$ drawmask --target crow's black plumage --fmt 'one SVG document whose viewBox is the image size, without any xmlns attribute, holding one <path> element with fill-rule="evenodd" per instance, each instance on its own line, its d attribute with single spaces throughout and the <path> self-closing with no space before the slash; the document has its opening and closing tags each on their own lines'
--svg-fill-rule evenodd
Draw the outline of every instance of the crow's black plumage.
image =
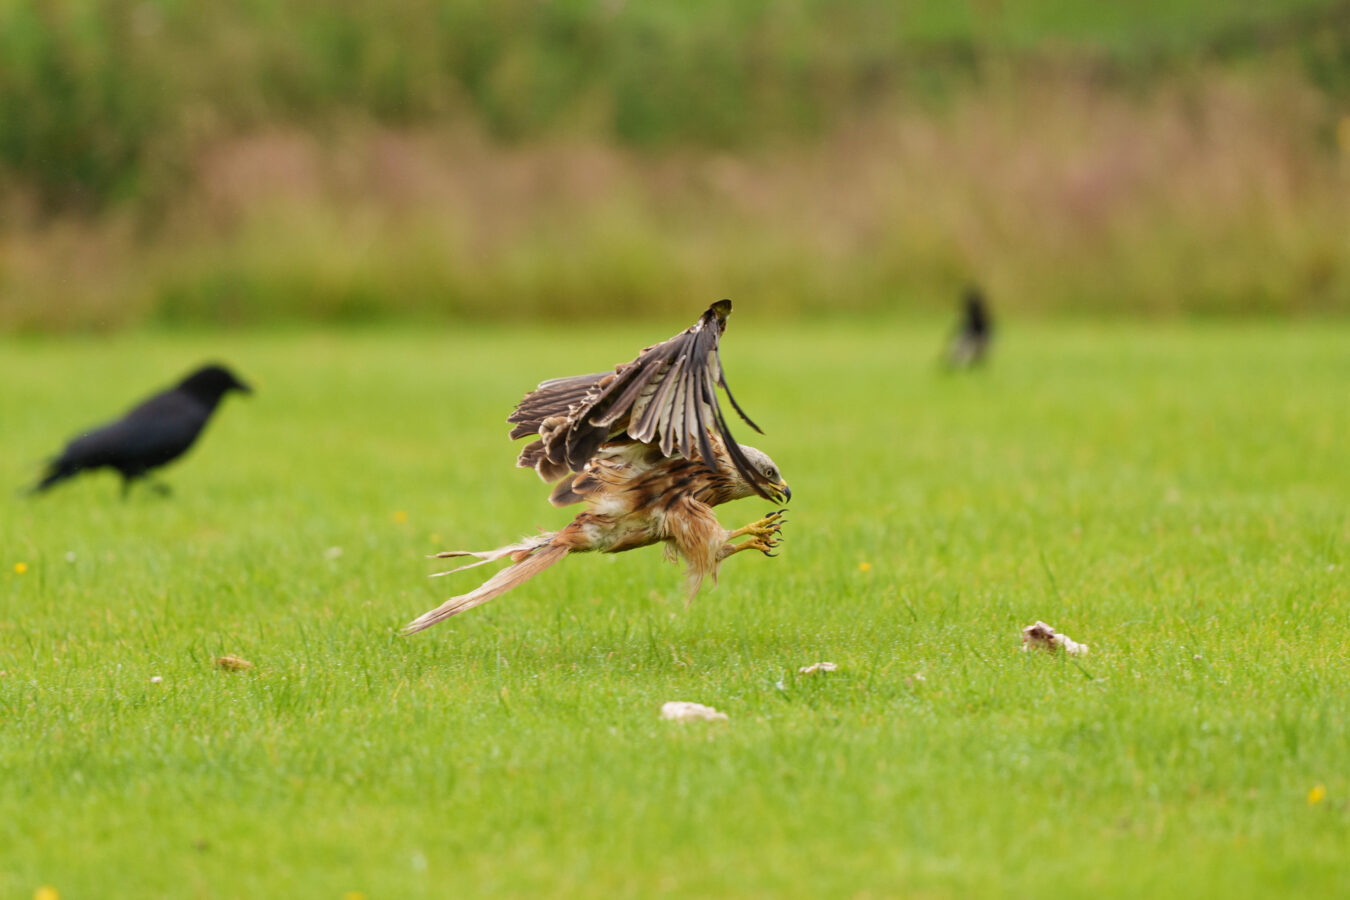
<svg viewBox="0 0 1350 900">
<path fill-rule="evenodd" d="M 252 390 L 223 365 L 211 364 L 194 371 L 177 385 L 142 402 L 120 419 L 83 433 L 70 441 L 60 455 L 52 458 L 43 477 L 29 492 L 40 492 L 81 472 L 107 467 L 117 470 L 123 477 L 122 491 L 125 495 L 133 481 L 179 457 L 192 446 L 224 395 L 232 389 L 250 394 Z"/>
<path fill-rule="evenodd" d="M 967 368 L 982 362 L 989 349 L 993 334 L 993 325 L 986 300 L 980 288 L 972 285 L 965 290 L 962 318 L 947 350 L 946 361 L 951 368 Z"/>
</svg>

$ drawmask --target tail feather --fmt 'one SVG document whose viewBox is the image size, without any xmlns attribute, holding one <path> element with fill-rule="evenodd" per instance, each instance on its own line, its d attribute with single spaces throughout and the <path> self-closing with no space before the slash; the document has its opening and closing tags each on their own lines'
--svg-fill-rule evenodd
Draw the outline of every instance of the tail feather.
<svg viewBox="0 0 1350 900">
<path fill-rule="evenodd" d="M 520 545 L 482 553 L 456 552 L 460 555 L 488 557 L 461 568 L 468 568 L 528 549 L 528 555 L 497 573 L 473 591 L 451 598 L 440 606 L 422 615 L 405 626 L 400 633 L 404 635 L 411 635 L 462 612 L 484 603 L 523 583 L 559 561 L 569 552 L 567 546 L 547 541 L 530 548 Z"/>
<path fill-rule="evenodd" d="M 489 551 L 445 551 L 435 554 L 431 558 L 475 557 L 478 561 L 445 571 L 434 573 L 430 577 L 440 577 L 473 568 L 523 552 L 532 552 L 540 547 L 547 545 L 555 533 L 549 532 Z"/>
<path fill-rule="evenodd" d="M 41 480 L 27 489 L 26 494 L 31 495 L 41 493 L 58 483 L 72 477 L 80 471 L 79 467 L 70 464 L 61 458 L 56 458 L 47 463 L 47 470 Z"/>
</svg>

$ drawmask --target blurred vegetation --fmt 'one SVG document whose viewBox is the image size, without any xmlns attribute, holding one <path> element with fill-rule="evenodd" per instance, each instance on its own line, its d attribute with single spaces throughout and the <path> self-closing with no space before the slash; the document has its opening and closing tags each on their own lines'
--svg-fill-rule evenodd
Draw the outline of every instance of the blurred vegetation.
<svg viewBox="0 0 1350 900">
<path fill-rule="evenodd" d="M 0 328 L 113 327 L 150 318 L 180 322 L 541 310 L 563 314 L 686 289 L 721 296 L 735 289 L 791 295 L 794 308 L 877 308 L 901 292 L 933 298 L 967 277 L 992 278 L 1027 308 L 1308 310 L 1350 306 L 1350 249 L 1321 231 L 1340 227 L 1350 129 L 1350 5 L 1343 0 L 1082 2 L 750 0 L 658 4 L 603 0 L 321 2 L 165 0 L 0 0 Z M 1177 216 L 1163 184 L 1151 186 L 1160 208 L 1122 210 L 1104 246 L 1059 246 L 1051 262 L 1106 269 L 1098 282 L 1057 290 L 1018 273 L 1016 261 L 989 257 L 959 235 L 901 213 L 861 216 L 899 235 L 889 248 L 858 240 L 819 254 L 821 236 L 788 222 L 715 185 L 699 202 L 671 199 L 668 182 L 700 181 L 698 172 L 748 166 L 756 188 L 792 196 L 822 146 L 852 157 L 901 148 L 895 122 L 956 124 L 970 140 L 1022 140 L 1027 127 L 1046 128 L 1043 104 L 1088 117 L 1103 104 L 1122 117 L 1131 103 L 1143 125 L 1173 122 L 1160 107 L 1191 111 L 1194 144 L 1224 136 L 1258 142 L 1254 156 L 1277 167 L 1275 189 L 1232 200 L 1247 218 L 1208 221 L 1196 237 L 1193 210 Z M 509 182 L 496 157 L 526 154 L 539 189 L 514 197 L 531 212 L 491 240 L 461 213 L 360 198 L 372 185 L 350 172 L 389 138 L 471 143 L 467 161 L 451 146 L 423 175 L 474 164 Z M 621 156 L 621 173 L 558 201 L 546 184 L 559 145 Z M 292 172 L 236 182 L 222 215 L 217 177 L 236 155 L 275 138 L 305 149 Z M 1241 262 L 1276 236 L 1277 253 L 1294 256 L 1252 282 Z M 1212 228 L 1220 250 L 1240 258 L 1188 285 Z M 1137 253 L 1160 250 L 1144 295 L 1123 296 Z M 997 192 L 976 203 L 1022 202 L 979 174 L 956 173 L 955 197 L 981 186 Z M 1208 116 L 1210 101 L 1248 116 L 1249 132 Z M 960 124 L 971 113 L 997 120 L 986 135 Z M 902 194 L 912 190 L 895 172 L 881 180 Z M 941 277 L 894 276 L 902 265 Z M 1132 228 L 1150 245 L 1120 243 Z"/>
<path fill-rule="evenodd" d="M 1350 6 L 1325 0 L 1230 3 L 1207 1 L 1103 4 L 1033 0 L 1008 10 L 995 0 L 962 3 L 810 0 L 648 4 L 609 0 L 510 0 L 495 3 L 431 0 L 333 4 L 322 0 L 249 0 L 228 4 L 189 0 L 6 0 L 0 17 L 0 164 L 38 193 L 45 207 L 96 207 L 143 191 L 186 165 L 186 153 L 203 140 L 275 122 L 311 122 L 353 110 L 390 126 L 467 117 L 505 140 L 584 129 L 639 147 L 684 142 L 725 146 L 757 142 L 768 134 L 813 132 L 889 90 L 930 91 L 971 76 L 979 58 L 1000 50 L 1033 51 L 1048 39 L 1118 71 L 1154 66 L 1170 58 L 1258 49 L 1271 42 L 1305 41 L 1310 67 L 1330 86 L 1344 90 L 1350 65 Z"/>
</svg>

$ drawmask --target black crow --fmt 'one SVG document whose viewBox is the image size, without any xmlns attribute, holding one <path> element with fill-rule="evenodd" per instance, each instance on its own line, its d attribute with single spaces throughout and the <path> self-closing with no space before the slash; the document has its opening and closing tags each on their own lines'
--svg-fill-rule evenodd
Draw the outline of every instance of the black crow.
<svg viewBox="0 0 1350 900">
<path fill-rule="evenodd" d="M 38 493 L 81 472 L 106 467 L 116 469 L 123 476 L 122 493 L 125 497 L 134 480 L 146 476 L 150 470 L 170 462 L 185 453 L 194 443 L 225 393 L 232 389 L 251 394 L 251 389 L 222 365 L 211 364 L 198 369 L 173 388 L 149 398 L 115 421 L 81 434 L 69 442 L 60 455 L 49 460 L 46 474 L 29 492 Z"/>
<path fill-rule="evenodd" d="M 982 362 L 988 351 L 993 335 L 993 325 L 986 300 L 980 288 L 972 285 L 966 289 L 962 319 L 947 349 L 946 362 L 950 368 L 968 368 Z"/>
</svg>

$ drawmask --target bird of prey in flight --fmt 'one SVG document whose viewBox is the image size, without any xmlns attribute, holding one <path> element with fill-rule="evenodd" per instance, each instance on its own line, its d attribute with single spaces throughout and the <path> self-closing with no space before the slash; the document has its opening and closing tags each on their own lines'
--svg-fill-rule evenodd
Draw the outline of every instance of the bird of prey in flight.
<svg viewBox="0 0 1350 900">
<path fill-rule="evenodd" d="M 437 557 L 475 557 L 478 561 L 441 575 L 508 558 L 512 563 L 471 592 L 456 596 L 405 626 L 403 633 L 412 634 L 501 595 L 572 553 L 593 551 L 615 553 L 664 542 L 668 553 L 686 560 L 691 599 L 707 576 L 716 577 L 720 563 L 734 553 L 756 549 L 768 556 L 778 543 L 784 510 L 780 509 L 744 527 L 730 531 L 721 526 L 712 508 L 728 501 L 756 495 L 782 505 L 792 494 L 774 462 L 763 452 L 733 440 L 715 390 L 720 385 L 738 416 L 759 432 L 729 392 L 717 348 L 732 306 L 728 299 L 713 304 L 694 325 L 669 340 L 644 349 L 637 358 L 610 371 L 548 380 L 524 397 L 509 418 L 512 439 L 534 437 L 521 453 L 517 465 L 535 470 L 546 483 L 556 483 L 549 498 L 556 507 L 585 503 L 585 508 L 566 527 L 490 551 L 446 551 Z"/>
<path fill-rule="evenodd" d="M 225 394 L 231 391 L 251 393 L 251 389 L 224 366 L 211 363 L 191 373 L 175 386 L 145 400 L 117 420 L 87 431 L 72 439 L 60 454 L 49 460 L 43 478 L 29 492 L 39 493 L 82 472 L 105 467 L 118 471 L 123 478 L 122 495 L 126 496 L 133 482 L 184 454 L 195 442 Z"/>
</svg>

